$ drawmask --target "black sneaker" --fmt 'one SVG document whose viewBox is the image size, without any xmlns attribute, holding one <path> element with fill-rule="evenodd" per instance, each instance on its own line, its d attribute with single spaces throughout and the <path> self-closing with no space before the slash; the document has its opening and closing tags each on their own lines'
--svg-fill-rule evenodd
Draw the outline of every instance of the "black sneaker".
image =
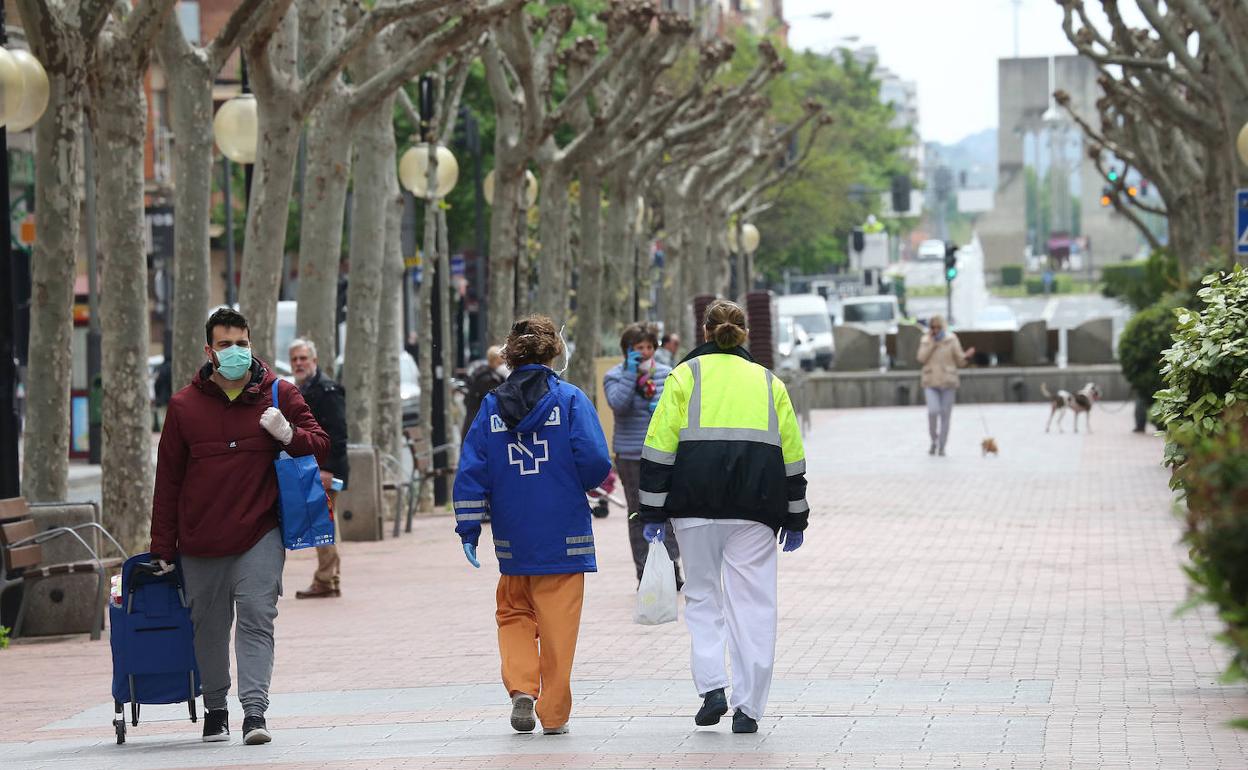
<svg viewBox="0 0 1248 770">
<path fill-rule="evenodd" d="M 695 724 L 699 726 L 709 726 L 718 724 L 722 716 L 726 714 L 728 710 L 724 689 L 720 688 L 710 691 L 704 695 L 704 703 L 695 717 Z"/>
<path fill-rule="evenodd" d="M 243 725 L 244 744 L 249 745 L 258 745 L 270 742 L 272 738 L 268 730 L 264 717 L 260 716 L 246 716 Z"/>
<path fill-rule="evenodd" d="M 207 742 L 224 742 L 230 740 L 230 734 L 228 722 L 228 709 L 208 710 L 205 714 L 202 741 Z"/>
<path fill-rule="evenodd" d="M 739 709 L 734 712 L 732 727 L 732 733 L 756 733 L 758 729 L 757 721 L 751 718 Z"/>
</svg>

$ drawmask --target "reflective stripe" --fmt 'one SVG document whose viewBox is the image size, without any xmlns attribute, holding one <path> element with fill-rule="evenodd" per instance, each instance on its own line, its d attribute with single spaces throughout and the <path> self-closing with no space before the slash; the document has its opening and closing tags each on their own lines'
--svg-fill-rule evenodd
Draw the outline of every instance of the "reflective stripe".
<svg viewBox="0 0 1248 770">
<path fill-rule="evenodd" d="M 809 506 L 806 500 L 801 500 L 797 501 L 788 501 L 788 513 L 795 514 L 801 513 L 809 511 Z"/>
<path fill-rule="evenodd" d="M 484 520 L 485 512 L 476 512 L 474 513 L 468 513 L 456 514 L 456 522 L 480 521 Z"/>
<path fill-rule="evenodd" d="M 806 461 L 803 459 L 785 465 L 785 472 L 786 476 L 794 476 L 804 474 L 806 470 Z"/>
<path fill-rule="evenodd" d="M 500 559 L 510 559 L 514 556 L 509 552 L 500 551 L 496 550 L 496 557 Z"/>
<path fill-rule="evenodd" d="M 701 382 L 700 361 L 697 357 L 688 362 L 693 378 L 690 399 L 687 406 L 688 426 L 692 430 L 701 426 Z"/>
<path fill-rule="evenodd" d="M 588 547 L 571 548 L 567 549 L 567 555 L 572 556 L 587 555 L 591 555 L 595 553 L 595 549 L 592 545 Z"/>
<path fill-rule="evenodd" d="M 768 428 L 764 430 L 751 428 L 703 428 L 701 418 L 702 382 L 699 359 L 696 358 L 688 362 L 693 376 L 693 387 L 687 410 L 688 426 L 680 431 L 680 440 L 703 441 L 742 441 L 782 446 L 778 413 L 775 406 L 773 384 L 774 376 L 770 370 L 765 370 L 768 395 Z"/>
<path fill-rule="evenodd" d="M 496 539 L 494 542 L 495 548 L 502 548 L 506 549 L 511 547 L 510 541 L 506 540 L 500 540 Z"/>
<path fill-rule="evenodd" d="M 658 493 L 641 490 L 639 493 L 639 503 L 654 507 L 661 507 L 665 505 L 668 494 L 667 492 Z"/>
<path fill-rule="evenodd" d="M 595 540 L 593 535 L 585 535 L 583 536 L 574 536 L 566 537 L 564 541 L 568 544 L 587 543 L 591 543 Z"/>
<path fill-rule="evenodd" d="M 760 443 L 781 447 L 781 438 L 778 432 L 747 428 L 685 428 L 680 433 L 680 441 L 735 441 Z"/>
<path fill-rule="evenodd" d="M 460 500 L 454 502 L 454 509 L 467 509 L 484 508 L 487 502 L 486 500 Z"/>
<path fill-rule="evenodd" d="M 676 453 L 672 452 L 664 452 L 646 445 L 643 448 L 641 456 L 642 459 L 665 465 L 674 465 L 676 461 Z"/>
</svg>

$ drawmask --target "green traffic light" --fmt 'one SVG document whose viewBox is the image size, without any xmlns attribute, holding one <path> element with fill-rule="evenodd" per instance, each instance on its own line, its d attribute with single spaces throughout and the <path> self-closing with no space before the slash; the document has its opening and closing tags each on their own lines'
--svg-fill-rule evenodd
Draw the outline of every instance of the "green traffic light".
<svg viewBox="0 0 1248 770">
<path fill-rule="evenodd" d="M 1110 170 L 1107 176 L 1108 180 L 1112 182 L 1116 182 L 1119 176 L 1117 170 Z"/>
<path fill-rule="evenodd" d="M 957 277 L 958 271 L 956 267 L 952 267 L 946 269 L 946 281 L 953 281 Z"/>
</svg>

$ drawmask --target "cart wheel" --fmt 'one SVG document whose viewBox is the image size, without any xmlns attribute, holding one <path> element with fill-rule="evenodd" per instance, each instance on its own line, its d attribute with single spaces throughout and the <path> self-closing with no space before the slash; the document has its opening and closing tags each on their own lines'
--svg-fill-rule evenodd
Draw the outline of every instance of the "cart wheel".
<svg viewBox="0 0 1248 770">
<path fill-rule="evenodd" d="M 114 720 L 116 739 L 118 745 L 124 744 L 126 739 L 126 724 L 124 719 Z"/>
<path fill-rule="evenodd" d="M 597 503 L 595 507 L 592 511 L 594 518 L 606 518 L 609 513 L 608 501 L 604 498 L 601 498 Z"/>
</svg>

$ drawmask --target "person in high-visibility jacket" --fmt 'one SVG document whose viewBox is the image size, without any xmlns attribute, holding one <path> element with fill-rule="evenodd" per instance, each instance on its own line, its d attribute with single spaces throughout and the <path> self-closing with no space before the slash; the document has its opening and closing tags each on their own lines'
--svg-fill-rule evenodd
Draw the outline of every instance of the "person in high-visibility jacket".
<svg viewBox="0 0 1248 770">
<path fill-rule="evenodd" d="M 784 384 L 768 370 L 754 362 L 743 346 L 747 338 L 745 313 L 739 305 L 721 299 L 706 311 L 705 338 L 710 341 L 693 350 L 668 376 L 663 394 L 648 429 L 641 460 L 640 508 L 647 540 L 662 542 L 665 522 L 671 520 L 685 566 L 686 619 L 691 635 L 691 665 L 694 682 L 703 703 L 694 720 L 699 726 L 714 725 L 733 707 L 732 732 L 752 733 L 764 714 L 774 667 L 777 621 L 777 534 L 785 552 L 801 547 L 808 518 L 804 454 L 798 422 Z M 732 680 L 725 667 L 725 646 L 731 655 Z M 731 683 L 731 701 L 724 693 Z"/>
</svg>

